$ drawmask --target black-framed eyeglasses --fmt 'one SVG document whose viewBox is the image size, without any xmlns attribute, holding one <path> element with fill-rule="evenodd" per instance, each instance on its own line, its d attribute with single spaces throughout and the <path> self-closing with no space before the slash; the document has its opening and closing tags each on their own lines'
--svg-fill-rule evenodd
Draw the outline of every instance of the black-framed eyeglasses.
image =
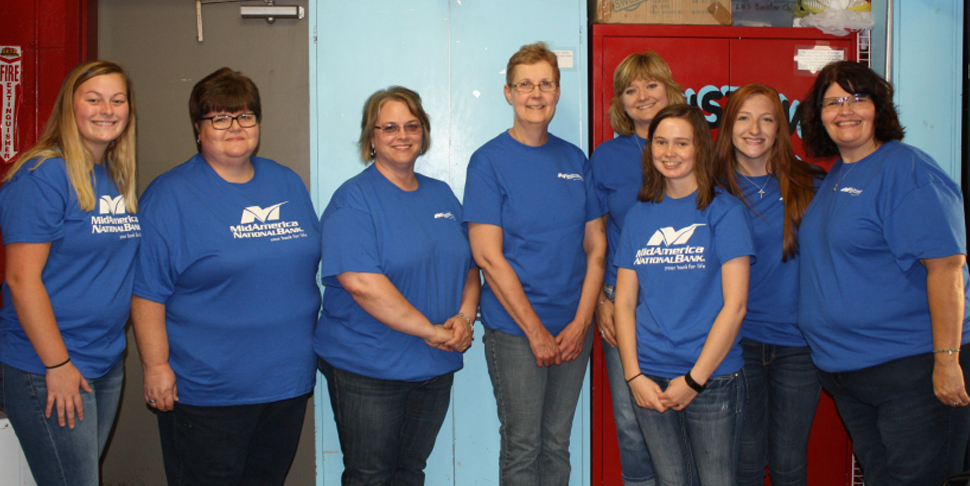
<svg viewBox="0 0 970 486">
<path fill-rule="evenodd" d="M 537 85 L 542 92 L 552 92 L 556 90 L 559 84 L 549 81 L 544 81 L 536 84 L 526 81 L 518 83 L 508 85 L 512 88 L 521 93 L 532 93 Z"/>
<path fill-rule="evenodd" d="M 402 126 L 394 123 L 390 123 L 382 126 L 375 126 L 374 128 L 381 131 L 384 135 L 388 136 L 397 135 L 402 127 L 406 133 L 410 135 L 415 135 L 421 133 L 423 126 L 417 122 L 410 122 Z"/>
<path fill-rule="evenodd" d="M 824 110 L 833 110 L 840 109 L 844 103 L 851 108 L 855 107 L 859 103 L 863 103 L 872 101 L 870 95 L 859 93 L 845 97 L 827 98 L 823 98 L 821 102 L 821 108 Z"/>
<path fill-rule="evenodd" d="M 256 126 L 258 122 L 257 116 L 253 113 L 243 113 L 237 116 L 223 115 L 216 115 L 208 117 L 203 117 L 199 120 L 210 120 L 213 128 L 219 130 L 226 130 L 230 128 L 234 120 L 237 121 L 241 128 L 250 128 Z"/>
</svg>

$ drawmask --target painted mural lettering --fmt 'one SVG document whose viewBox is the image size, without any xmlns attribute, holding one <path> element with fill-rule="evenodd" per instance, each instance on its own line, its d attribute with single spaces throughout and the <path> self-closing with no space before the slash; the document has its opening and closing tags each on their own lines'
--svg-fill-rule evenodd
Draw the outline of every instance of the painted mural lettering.
<svg viewBox="0 0 970 486">
<path fill-rule="evenodd" d="M 727 85 L 719 87 L 708 84 L 697 91 L 691 88 L 686 89 L 684 94 L 687 104 L 700 108 L 704 113 L 706 119 L 711 129 L 716 129 L 720 123 L 720 119 L 723 113 L 723 106 L 728 96 L 740 87 Z M 797 133 L 801 139 L 800 126 L 800 119 L 796 114 L 797 108 L 800 103 L 798 99 L 791 101 L 782 93 L 780 97 L 783 108 L 787 115 L 790 135 Z"/>
</svg>

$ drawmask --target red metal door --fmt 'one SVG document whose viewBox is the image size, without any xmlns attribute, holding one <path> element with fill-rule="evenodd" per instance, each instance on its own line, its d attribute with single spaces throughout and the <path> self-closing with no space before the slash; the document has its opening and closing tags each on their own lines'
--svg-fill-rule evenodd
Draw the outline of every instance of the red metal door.
<svg viewBox="0 0 970 486">
<path fill-rule="evenodd" d="M 702 108 L 713 130 L 717 125 L 726 97 L 738 87 L 751 82 L 760 82 L 774 87 L 786 98 L 792 129 L 792 140 L 798 154 L 804 157 L 801 140 L 796 129 L 798 120 L 792 120 L 798 101 L 809 89 L 815 78 L 810 60 L 828 59 L 833 56 L 851 60 L 857 60 L 856 36 L 842 37 L 828 36 L 815 29 L 594 24 L 592 29 L 593 109 L 593 147 L 614 137 L 607 114 L 613 96 L 612 81 L 614 68 L 630 53 L 651 50 L 663 56 L 670 66 L 675 79 L 684 86 L 688 103 Z M 851 445 L 831 399 L 823 393 L 810 440 L 808 481 L 815 486 L 852 485 Z M 595 335 L 592 376 L 593 397 L 592 468 L 592 485 L 621 485 L 619 456 L 607 377 L 600 349 L 599 336 Z M 811 161 L 827 168 L 831 166 L 832 159 Z"/>
</svg>

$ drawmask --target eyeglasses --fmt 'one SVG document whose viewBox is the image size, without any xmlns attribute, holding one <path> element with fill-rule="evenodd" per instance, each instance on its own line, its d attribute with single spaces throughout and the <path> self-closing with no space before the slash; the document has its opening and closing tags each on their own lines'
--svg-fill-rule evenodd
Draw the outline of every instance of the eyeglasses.
<svg viewBox="0 0 970 486">
<path fill-rule="evenodd" d="M 526 81 L 508 85 L 512 88 L 521 93 L 532 93 L 537 85 L 542 92 L 551 92 L 556 90 L 558 86 L 557 83 L 546 81 L 536 84 Z"/>
<path fill-rule="evenodd" d="M 854 94 L 846 97 L 836 98 L 826 98 L 822 99 L 821 104 L 822 109 L 834 111 L 840 109 L 844 103 L 851 108 L 853 108 L 859 103 L 871 102 L 872 100 L 868 94 Z"/>
<path fill-rule="evenodd" d="M 254 113 L 244 113 L 236 116 L 224 115 L 218 115 L 200 118 L 200 120 L 210 120 L 213 128 L 219 130 L 226 130 L 230 128 L 234 120 L 237 121 L 241 128 L 250 128 L 256 126 L 259 121 Z"/>
<path fill-rule="evenodd" d="M 402 127 L 401 125 L 390 123 L 383 126 L 375 126 L 374 128 L 383 132 L 384 136 L 390 136 L 397 135 Z M 410 135 L 415 135 L 421 133 L 423 126 L 419 123 L 414 122 L 403 125 L 403 130 Z"/>
</svg>

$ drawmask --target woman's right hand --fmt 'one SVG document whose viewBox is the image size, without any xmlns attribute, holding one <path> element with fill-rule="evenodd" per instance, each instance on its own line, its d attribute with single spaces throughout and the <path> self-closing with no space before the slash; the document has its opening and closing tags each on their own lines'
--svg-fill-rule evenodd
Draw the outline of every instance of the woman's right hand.
<svg viewBox="0 0 970 486">
<path fill-rule="evenodd" d="M 423 338 L 425 343 L 430 347 L 449 352 L 454 351 L 454 349 L 446 344 L 454 338 L 454 331 L 445 327 L 444 325 L 432 325 L 433 333 L 431 336 Z"/>
<path fill-rule="evenodd" d="M 627 384 L 639 407 L 655 410 L 661 413 L 665 412 L 669 408 L 660 401 L 659 397 L 662 391 L 657 383 L 644 375 L 639 375 Z"/>
<path fill-rule="evenodd" d="M 174 403 L 178 401 L 176 381 L 175 375 L 169 364 L 166 363 L 144 367 L 144 396 L 146 403 L 149 406 L 163 412 L 171 411 L 174 407 Z"/>
<path fill-rule="evenodd" d="M 531 349 L 536 359 L 537 366 L 544 367 L 562 364 L 562 357 L 559 345 L 556 340 L 545 327 L 540 327 L 537 331 L 532 334 L 527 336 Z"/>
<path fill-rule="evenodd" d="M 603 303 L 598 305 L 595 310 L 595 321 L 598 329 L 603 340 L 613 347 L 617 346 L 614 323 L 614 303 L 608 299 L 603 298 Z"/>
<path fill-rule="evenodd" d="M 93 392 L 86 380 L 70 361 L 65 364 L 56 368 L 47 370 L 46 375 L 47 397 L 45 416 L 49 418 L 56 406 L 58 424 L 62 427 L 66 425 L 72 430 L 75 426 L 75 412 L 78 420 L 84 420 L 84 412 L 80 391 L 82 389 L 89 394 Z"/>
</svg>

